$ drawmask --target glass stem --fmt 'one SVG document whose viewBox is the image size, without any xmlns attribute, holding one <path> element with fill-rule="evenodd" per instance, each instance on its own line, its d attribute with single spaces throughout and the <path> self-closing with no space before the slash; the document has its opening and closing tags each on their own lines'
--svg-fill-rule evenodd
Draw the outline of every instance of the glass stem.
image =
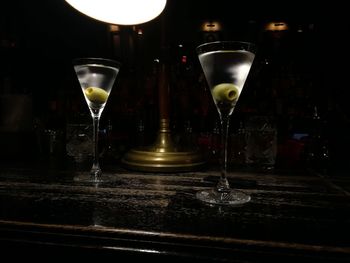
<svg viewBox="0 0 350 263">
<path fill-rule="evenodd" d="M 98 180 L 100 179 L 101 171 L 99 164 L 99 160 L 98 143 L 99 124 L 99 122 L 100 116 L 92 116 L 93 118 L 93 148 L 94 146 L 93 153 L 93 165 L 91 171 L 91 175 L 95 178 L 93 179 Z"/>
<path fill-rule="evenodd" d="M 222 192 L 226 192 L 230 190 L 229 181 L 228 183 L 227 176 L 227 141 L 228 137 L 229 121 L 229 116 L 220 116 L 221 130 L 221 146 L 220 155 L 221 174 L 220 179 L 217 185 L 217 191 Z"/>
</svg>

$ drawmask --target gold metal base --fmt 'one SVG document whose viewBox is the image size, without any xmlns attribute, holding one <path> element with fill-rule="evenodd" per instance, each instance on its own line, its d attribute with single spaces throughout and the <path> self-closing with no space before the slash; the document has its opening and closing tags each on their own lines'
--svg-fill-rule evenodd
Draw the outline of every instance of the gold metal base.
<svg viewBox="0 0 350 263">
<path fill-rule="evenodd" d="M 204 166 L 205 162 L 203 156 L 199 153 L 195 151 L 178 151 L 176 147 L 172 143 L 168 119 L 161 119 L 159 133 L 156 141 L 152 146 L 138 149 L 133 149 L 126 153 L 121 162 L 129 168 L 134 170 L 150 172 L 183 172 L 196 170 Z"/>
<path fill-rule="evenodd" d="M 147 150 L 139 150 L 133 149 L 126 154 L 121 162 L 131 169 L 139 171 L 154 172 L 183 172 L 196 170 L 202 167 L 205 163 L 199 154 L 195 152 L 154 152 Z"/>
</svg>

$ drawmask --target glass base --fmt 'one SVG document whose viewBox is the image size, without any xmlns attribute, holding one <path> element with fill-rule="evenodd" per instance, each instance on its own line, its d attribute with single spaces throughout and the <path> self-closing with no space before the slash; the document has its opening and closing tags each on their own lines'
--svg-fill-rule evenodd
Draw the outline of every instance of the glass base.
<svg viewBox="0 0 350 263">
<path fill-rule="evenodd" d="M 206 203 L 218 205 L 240 205 L 249 202 L 251 198 L 250 196 L 238 190 L 232 189 L 229 191 L 222 192 L 218 192 L 216 189 L 209 189 L 211 190 L 206 190 L 200 191 L 196 193 L 196 198 Z"/>
</svg>

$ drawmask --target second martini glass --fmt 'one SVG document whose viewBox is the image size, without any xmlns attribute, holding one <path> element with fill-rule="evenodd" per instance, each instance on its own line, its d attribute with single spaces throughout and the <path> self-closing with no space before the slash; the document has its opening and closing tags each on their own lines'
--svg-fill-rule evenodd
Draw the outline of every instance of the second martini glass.
<svg viewBox="0 0 350 263">
<path fill-rule="evenodd" d="M 227 140 L 229 124 L 229 119 L 234 110 L 246 80 L 255 56 L 255 47 L 252 43 L 229 41 L 220 41 L 216 42 L 206 43 L 197 47 L 196 51 L 205 76 L 211 92 L 212 96 L 220 117 L 221 129 L 221 175 L 219 181 L 214 189 L 200 191 L 195 195 L 201 201 L 212 204 L 233 205 L 243 204 L 250 201 L 250 196 L 245 193 L 235 189 L 231 189 L 226 175 L 227 171 Z"/>
<path fill-rule="evenodd" d="M 117 61 L 99 58 L 79 58 L 73 60 L 74 69 L 78 79 L 93 120 L 93 141 L 94 145 L 93 152 L 93 163 L 91 171 L 92 180 L 96 182 L 100 181 L 102 172 L 99 165 L 98 146 L 98 141 L 99 121 L 104 108 L 107 102 L 108 98 L 120 69 L 121 64 Z"/>
</svg>

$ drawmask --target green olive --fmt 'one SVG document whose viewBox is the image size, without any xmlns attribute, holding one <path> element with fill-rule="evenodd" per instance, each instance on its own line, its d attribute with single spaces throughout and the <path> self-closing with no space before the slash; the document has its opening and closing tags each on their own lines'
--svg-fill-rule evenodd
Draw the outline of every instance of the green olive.
<svg viewBox="0 0 350 263">
<path fill-rule="evenodd" d="M 85 94 L 88 99 L 92 102 L 99 103 L 104 103 L 107 101 L 108 97 L 108 93 L 104 90 L 100 88 L 96 87 L 89 87 L 85 89 Z"/>
<path fill-rule="evenodd" d="M 216 85 L 212 90 L 212 92 L 213 96 L 216 101 L 232 101 L 238 98 L 239 94 L 239 92 L 238 88 L 234 84 L 228 83 L 223 83 Z"/>
</svg>

